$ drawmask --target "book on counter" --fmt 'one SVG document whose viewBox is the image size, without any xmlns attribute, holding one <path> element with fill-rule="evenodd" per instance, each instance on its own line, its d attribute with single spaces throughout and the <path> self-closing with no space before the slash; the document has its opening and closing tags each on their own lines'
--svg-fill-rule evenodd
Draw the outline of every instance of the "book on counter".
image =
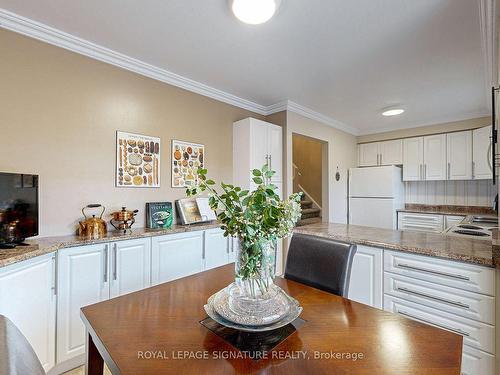
<svg viewBox="0 0 500 375">
<path fill-rule="evenodd" d="M 177 210 L 182 224 L 189 224 L 205 222 L 212 221 L 217 219 L 215 212 L 211 209 L 208 202 L 208 198 L 201 198 L 187 198 L 181 199 L 176 201 Z"/>
<path fill-rule="evenodd" d="M 147 227 L 151 229 L 167 229 L 172 227 L 173 221 L 173 208 L 171 202 L 151 202 L 146 204 Z"/>
</svg>

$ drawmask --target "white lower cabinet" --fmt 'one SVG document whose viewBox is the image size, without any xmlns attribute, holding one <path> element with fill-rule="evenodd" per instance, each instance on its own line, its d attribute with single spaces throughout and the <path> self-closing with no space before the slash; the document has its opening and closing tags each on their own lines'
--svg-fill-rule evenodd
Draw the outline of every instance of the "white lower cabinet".
<svg viewBox="0 0 500 375">
<path fill-rule="evenodd" d="M 348 298 L 352 300 L 378 308 L 382 308 L 382 300 L 383 290 L 382 281 L 383 250 L 379 248 L 375 248 L 358 245 L 353 261 L 349 286 L 349 291 Z"/>
<path fill-rule="evenodd" d="M 16 325 L 32 346 L 46 372 L 55 365 L 56 306 L 55 283 L 55 253 L 52 253 L 8 266 L 0 269 L 0 313 L 8 318 Z"/>
<path fill-rule="evenodd" d="M 204 269 L 206 270 L 218 267 L 227 264 L 229 261 L 230 254 L 229 253 L 229 245 L 228 238 L 223 236 L 224 231 L 218 228 L 206 230 L 204 236 L 205 236 L 204 241 L 203 255 L 204 261 Z"/>
<path fill-rule="evenodd" d="M 113 250 L 111 256 L 110 283 L 110 296 L 111 298 L 147 288 L 151 285 L 151 241 L 142 239 L 117 242 L 113 243 Z"/>
<path fill-rule="evenodd" d="M 203 231 L 192 231 L 194 232 L 181 233 L 155 237 L 152 238 L 152 284 L 154 285 L 191 275 L 203 271 L 203 247 L 204 235 Z"/>
<path fill-rule="evenodd" d="M 109 244 L 97 244 L 93 245 L 64 249 L 58 253 L 58 289 L 57 328 L 57 362 L 60 363 L 85 353 L 85 329 L 80 317 L 80 307 L 92 304 L 108 299 L 110 295 L 109 284 Z"/>
<path fill-rule="evenodd" d="M 150 286 L 151 254 L 150 239 L 144 238 L 63 249 L 58 254 L 58 276 L 57 339 L 57 362 L 61 363 L 83 354 L 85 350 L 85 330 L 80 317 L 80 311 L 82 307 L 145 288 Z"/>
<path fill-rule="evenodd" d="M 483 267 L 456 261 L 446 260 L 400 252 L 384 250 L 384 310 L 400 314 L 405 317 L 441 328 L 463 336 L 462 366 L 461 374 L 472 375 L 495 375 L 495 302 L 495 269 Z"/>
<path fill-rule="evenodd" d="M 495 357 L 492 355 L 483 351 L 475 349 L 467 345 L 463 345 L 462 354 L 462 360 L 461 375 L 495 375 Z"/>
</svg>

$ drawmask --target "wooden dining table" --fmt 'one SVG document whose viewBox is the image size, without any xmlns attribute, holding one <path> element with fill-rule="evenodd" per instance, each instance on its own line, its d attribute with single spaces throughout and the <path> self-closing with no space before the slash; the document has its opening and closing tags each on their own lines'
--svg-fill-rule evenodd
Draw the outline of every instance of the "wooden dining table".
<svg viewBox="0 0 500 375">
<path fill-rule="evenodd" d="M 240 351 L 199 322 L 207 317 L 203 307 L 209 297 L 232 282 L 234 277 L 234 265 L 228 265 L 81 308 L 81 316 L 87 331 L 86 362 L 87 375 L 102 375 L 104 362 L 113 374 L 155 375 L 162 374 L 411 374 L 460 374 L 462 347 L 462 336 L 359 303 L 295 282 L 278 277 L 274 282 L 303 306 L 301 317 L 305 322 L 294 332 L 264 356 L 257 358 Z"/>
</svg>

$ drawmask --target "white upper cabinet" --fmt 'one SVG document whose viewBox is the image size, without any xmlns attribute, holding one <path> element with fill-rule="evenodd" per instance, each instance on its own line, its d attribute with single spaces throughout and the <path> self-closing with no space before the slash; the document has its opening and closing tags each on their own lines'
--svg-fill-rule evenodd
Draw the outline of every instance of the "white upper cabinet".
<svg viewBox="0 0 500 375">
<path fill-rule="evenodd" d="M 0 269 L 0 314 L 4 315 L 14 323 L 30 343 L 39 359 L 45 371 L 51 369 L 55 363 L 56 308 L 55 281 L 55 254 L 49 254 L 15 264 Z"/>
<path fill-rule="evenodd" d="M 110 294 L 112 298 L 146 288 L 151 285 L 151 243 L 150 239 L 145 238 L 133 240 L 114 242 L 111 260 L 110 279 L 111 283 L 110 288 Z"/>
<path fill-rule="evenodd" d="M 379 160 L 380 165 L 401 165 L 403 162 L 403 143 L 401 139 L 392 140 L 388 141 L 380 142 L 380 162 Z"/>
<path fill-rule="evenodd" d="M 425 180 L 446 180 L 447 176 L 446 145 L 446 134 L 437 134 L 439 135 L 424 136 L 424 174 Z"/>
<path fill-rule="evenodd" d="M 358 144 L 358 165 L 362 167 L 367 166 L 394 165 L 401 165 L 403 162 L 403 141 L 399 139 L 387 141 Z"/>
<path fill-rule="evenodd" d="M 418 137 L 414 138 L 407 138 L 403 140 L 403 181 L 415 181 L 424 179 L 423 173 L 424 155 L 423 157 L 424 147 L 424 142 L 423 137 Z"/>
<path fill-rule="evenodd" d="M 446 179 L 451 180 L 468 180 L 472 179 L 472 131 L 465 131 L 446 134 L 447 162 L 447 175 Z"/>
<path fill-rule="evenodd" d="M 282 175 L 283 151 L 283 138 L 282 128 L 276 125 L 252 118 L 247 118 L 233 123 L 233 183 L 245 189 L 251 189 L 255 187 L 252 185 L 251 170 L 256 169 L 260 169 L 265 165 L 267 165 L 276 172 L 271 182 L 278 183 L 283 181 Z"/>
<path fill-rule="evenodd" d="M 492 179 L 491 158 L 492 149 L 491 144 L 491 126 L 488 126 L 472 130 L 472 149 L 473 171 L 472 175 L 474 179 Z"/>
<path fill-rule="evenodd" d="M 377 166 L 379 161 L 379 145 L 376 141 L 372 143 L 358 144 L 358 166 Z"/>
</svg>

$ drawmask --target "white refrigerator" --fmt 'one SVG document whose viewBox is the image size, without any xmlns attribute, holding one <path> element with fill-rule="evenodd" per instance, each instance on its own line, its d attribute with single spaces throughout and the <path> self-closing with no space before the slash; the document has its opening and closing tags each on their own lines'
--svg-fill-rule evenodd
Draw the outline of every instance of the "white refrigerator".
<svg viewBox="0 0 500 375">
<path fill-rule="evenodd" d="M 349 199 L 348 220 L 349 224 L 368 226 L 382 228 L 397 229 L 397 210 L 404 207 L 404 185 L 402 179 L 402 168 L 393 166 L 382 166 L 380 167 L 350 168 L 349 172 Z"/>
</svg>

